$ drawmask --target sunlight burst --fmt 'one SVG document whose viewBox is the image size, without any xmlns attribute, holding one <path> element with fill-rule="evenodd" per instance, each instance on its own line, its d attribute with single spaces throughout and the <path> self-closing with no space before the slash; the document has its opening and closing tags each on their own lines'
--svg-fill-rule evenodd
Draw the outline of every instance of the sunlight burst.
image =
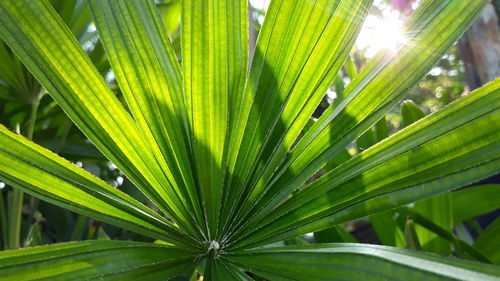
<svg viewBox="0 0 500 281">
<path fill-rule="evenodd" d="M 366 19 L 356 43 L 357 47 L 361 50 L 365 50 L 365 56 L 369 58 L 373 57 L 379 50 L 386 49 L 393 52 L 406 43 L 407 39 L 403 31 L 403 21 L 399 19 L 397 13 L 390 13 L 381 17 L 369 15 Z"/>
</svg>

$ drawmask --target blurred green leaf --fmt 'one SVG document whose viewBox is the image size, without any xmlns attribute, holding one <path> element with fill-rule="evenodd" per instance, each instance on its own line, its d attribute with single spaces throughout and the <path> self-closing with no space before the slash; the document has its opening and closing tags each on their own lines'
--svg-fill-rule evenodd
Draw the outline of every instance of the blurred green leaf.
<svg viewBox="0 0 500 281">
<path fill-rule="evenodd" d="M 451 195 L 450 192 L 420 201 L 415 204 L 414 210 L 420 214 L 449 232 L 451 232 L 453 224 L 453 218 L 451 200 Z M 434 233 L 417 225 L 415 228 L 423 250 L 436 253 L 447 256 L 451 254 L 451 244 Z"/>
<path fill-rule="evenodd" d="M 359 241 L 351 234 L 347 231 L 346 231 L 344 227 L 340 225 L 331 228 L 319 231 L 314 233 L 314 238 L 315 242 L 320 243 L 327 243 L 340 242 L 355 243 Z"/>
<path fill-rule="evenodd" d="M 406 244 L 404 235 L 397 223 L 395 217 L 396 213 L 392 210 L 388 211 L 382 212 L 372 215 L 369 218 L 372 226 L 377 234 L 379 239 L 383 245 L 399 247 L 404 248 Z"/>
<path fill-rule="evenodd" d="M 500 241 L 499 237 L 500 231 L 500 218 L 497 217 L 479 236 L 475 241 L 473 246 L 478 249 L 486 255 L 492 262 L 496 264 L 500 264 Z"/>
<path fill-rule="evenodd" d="M 414 220 L 408 224 L 414 238 L 407 243 L 428 247 L 427 234 L 444 239 L 455 256 L 488 262 L 487 256 L 451 233 L 450 199 L 435 198 L 410 208 L 405 205 L 459 188 L 497 173 L 500 160 L 500 116 L 499 105 L 500 78 L 390 136 L 385 116 L 444 55 L 488 1 L 425 0 L 411 16 L 403 30 L 407 40 L 393 49 L 384 48 L 358 73 L 350 52 L 373 0 L 271 1 L 248 68 L 248 1 L 179 0 L 162 1 L 68 0 L 4 0 L 0 2 L 1 57 L 6 63 L 0 66 L 1 93 L 12 101 L 0 100 L 0 121 L 31 139 L 51 141 L 54 149 L 74 161 L 89 160 L 75 165 L 0 125 L 0 180 L 8 184 L 9 204 L 17 211 L 7 214 L 21 222 L 20 210 L 30 201 L 24 225 L 31 225 L 37 208 L 44 214 L 57 213 L 57 217 L 47 222 L 39 218 L 28 236 L 28 244 L 81 238 L 100 240 L 0 252 L 0 276 L 15 279 L 45 278 L 52 280 L 95 279 L 121 280 L 185 278 L 198 266 L 205 281 L 270 279 L 285 280 L 371 280 L 376 279 L 435 280 L 495 280 L 500 276 L 500 268 L 390 247 L 344 243 L 278 247 L 284 244 L 306 244 L 313 241 L 308 234 L 327 229 L 325 239 L 356 241 L 340 224 L 352 219 L 374 215 L 372 223 L 387 243 L 403 245 L 398 229 L 408 214 Z M 92 219 L 87 227 L 86 218 L 35 200 L 22 200 L 21 190 Z M 455 95 L 459 88 L 451 82 L 434 94 L 442 103 Z M 420 117 L 417 109 L 407 102 L 402 109 L 406 125 Z M 67 147 L 93 143 L 98 151 L 74 152 Z M 377 217 L 377 212 L 399 212 L 401 217 L 388 223 L 392 216 Z M 338 95 L 331 105 L 325 94 L 333 86 Z M 19 239 L 18 228 L 10 229 L 5 240 Z M 385 223 L 394 232 L 392 237 L 379 229 Z M 139 197 L 145 206 L 115 187 Z M 159 12 L 166 3 L 173 4 L 168 11 Z M 180 38 L 176 33 L 181 13 Z M 101 180 L 78 166 L 100 175 Z"/>
<path fill-rule="evenodd" d="M 494 198 L 500 198 L 500 184 L 488 184 L 484 185 L 474 186 L 459 190 L 451 193 L 451 199 L 453 214 L 453 220 L 455 224 L 495 210 L 500 207 L 500 202 Z"/>
<path fill-rule="evenodd" d="M 407 100 L 402 103 L 401 108 L 401 113 L 402 117 L 403 127 L 406 127 L 419 120 L 425 116 L 425 114 L 414 102 L 410 100 Z"/>
<path fill-rule="evenodd" d="M 406 220 L 405 228 L 404 231 L 404 235 L 406 243 L 406 248 L 421 251 L 422 249 L 418 236 L 415 229 L 415 225 L 413 219 L 414 218 L 408 217 Z"/>
<path fill-rule="evenodd" d="M 467 252 L 470 256 L 479 261 L 483 262 L 490 263 L 489 259 L 478 249 L 468 244 L 457 237 L 451 232 L 443 228 L 432 221 L 421 215 L 414 210 L 408 208 L 401 209 L 402 213 L 411 217 L 408 221 L 411 220 L 411 224 L 415 223 L 415 224 L 426 228 L 430 232 L 438 236 L 444 240 L 450 245 L 454 245 L 455 251 L 459 252 L 463 251 Z"/>
<path fill-rule="evenodd" d="M 163 23 L 168 34 L 171 39 L 175 36 L 180 24 L 181 8 L 181 0 L 162 0 L 155 4 L 161 16 Z"/>
</svg>

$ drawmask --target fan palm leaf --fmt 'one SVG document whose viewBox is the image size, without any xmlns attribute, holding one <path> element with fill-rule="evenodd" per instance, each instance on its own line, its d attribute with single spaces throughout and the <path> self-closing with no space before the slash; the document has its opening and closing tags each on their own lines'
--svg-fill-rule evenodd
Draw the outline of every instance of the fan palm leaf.
<svg viewBox="0 0 500 281">
<path fill-rule="evenodd" d="M 168 246 L 126 241 L 85 241 L 0 252 L 0 276 L 22 280 L 41 278 L 53 280 L 100 279 L 165 280 L 205 263 L 204 280 L 251 280 L 248 272 L 273 280 L 357 280 L 428 279 L 499 280 L 500 270 L 496 266 L 452 259 L 396 248 L 355 244 L 320 244 L 296 247 L 258 248 L 263 246 L 443 193 L 497 173 L 500 165 L 500 80 L 496 80 L 460 99 L 439 112 L 426 117 L 329 171 L 318 180 L 302 188 L 307 180 L 387 113 L 461 35 L 487 1 L 426 0 L 414 13 L 405 27 L 406 41 L 394 50 L 381 50 L 354 79 L 340 96 L 303 136 L 304 128 L 348 56 L 372 1 L 329 0 L 305 1 L 288 0 L 271 2 L 251 62 L 248 67 L 247 1 L 186 0 L 181 3 L 182 62 L 178 61 L 154 3 L 142 0 L 88 0 L 100 37 L 119 86 L 125 97 L 125 105 L 115 96 L 63 21 L 47 1 L 5 0 L 0 2 L 0 36 L 65 112 L 98 149 L 124 173 L 161 211 L 157 214 L 134 199 L 51 152 L 0 126 L 0 180 L 42 199 L 77 212 L 173 244 Z"/>
</svg>

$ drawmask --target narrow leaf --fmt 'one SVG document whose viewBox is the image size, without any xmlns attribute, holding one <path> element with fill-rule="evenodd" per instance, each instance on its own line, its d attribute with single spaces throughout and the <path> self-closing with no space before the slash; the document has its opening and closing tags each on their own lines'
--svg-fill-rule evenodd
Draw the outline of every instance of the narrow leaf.
<svg viewBox="0 0 500 281">
<path fill-rule="evenodd" d="M 184 244 L 187 237 L 169 222 L 132 198 L 124 193 L 110 186 L 103 181 L 82 169 L 58 156 L 48 150 L 37 145 L 22 136 L 10 131 L 0 124 L 0 180 L 42 199 L 77 212 L 147 235 L 157 238 Z"/>
<path fill-rule="evenodd" d="M 460 36 L 487 2 L 487 0 L 459 1 L 450 0 L 440 1 L 426 1 L 417 9 L 407 23 L 405 29 L 406 43 L 399 46 L 399 51 L 383 50 L 369 62 L 362 72 L 350 83 L 343 93 L 343 98 L 333 103 L 293 149 L 289 158 L 282 164 L 280 169 L 269 183 L 271 191 L 266 196 L 268 201 L 267 205 L 274 206 L 283 200 L 291 191 L 299 186 L 360 135 L 376 122 L 398 102 L 404 97 L 408 89 L 427 73 L 432 66 L 442 55 Z"/>
<path fill-rule="evenodd" d="M 401 112 L 403 127 L 406 127 L 419 120 L 425 116 L 425 114 L 414 102 L 410 100 L 407 100 L 402 103 L 401 108 Z"/>
<path fill-rule="evenodd" d="M 231 176 L 230 183 L 232 190 L 228 195 L 226 213 L 233 214 L 226 221 L 238 222 L 255 204 L 267 188 L 266 183 L 297 139 L 344 63 L 359 31 L 362 23 L 371 5 L 371 0 L 354 1 L 320 0 L 318 1 L 272 1 L 266 15 L 266 19 L 260 32 L 248 79 L 245 93 L 236 109 L 238 113 L 231 136 L 231 145 L 228 157 L 228 169 Z M 235 222 L 231 227 L 236 228 Z M 234 215 L 240 218 L 233 219 Z"/>
<path fill-rule="evenodd" d="M 369 217 L 372 226 L 377 234 L 379 239 L 383 245 L 401 247 L 405 247 L 405 242 L 404 238 L 403 233 L 397 223 L 395 216 L 395 212 L 392 210 L 375 214 Z"/>
<path fill-rule="evenodd" d="M 409 249 L 421 251 L 422 249 L 418 236 L 415 229 L 415 225 L 413 219 L 414 218 L 408 217 L 406 221 L 404 233 L 406 243 L 406 247 Z"/>
<path fill-rule="evenodd" d="M 493 167 L 500 161 L 500 148 L 497 144 L 500 140 L 500 111 L 498 104 L 500 89 L 500 78 L 467 96 L 451 104 L 437 113 L 427 117 L 352 158 L 308 186 L 270 212 L 262 209 L 261 214 L 246 222 L 253 229 L 241 228 L 242 235 L 237 238 L 242 241 L 246 236 L 249 241 L 261 239 L 265 236 L 273 240 L 281 238 L 277 233 L 291 231 L 286 235 L 293 235 L 293 228 L 308 224 L 313 228 L 306 232 L 307 227 L 301 228 L 300 234 L 320 230 L 314 220 L 333 223 L 343 216 L 363 213 L 359 217 L 374 213 L 374 207 L 379 212 L 389 205 L 394 207 L 445 192 L 491 175 L 498 171 Z M 351 207 L 357 211 L 347 211 Z"/>
<path fill-rule="evenodd" d="M 133 120 L 110 89 L 63 21 L 47 1 L 9 0 L 0 2 L 0 36 L 8 45 L 73 121 L 105 155 L 114 163 L 163 211 L 188 231 L 191 218 L 183 209 L 179 200 L 174 194 L 168 193 L 166 189 L 170 184 Z"/>
<path fill-rule="evenodd" d="M 234 110 L 234 105 L 240 101 L 243 91 L 246 74 L 248 55 L 248 15 L 247 0 L 224 1 L 210 0 L 186 0 L 182 2 L 181 15 L 181 34 L 183 82 L 192 144 L 193 159 L 206 218 L 209 239 L 217 239 L 218 223 L 223 190 L 223 179 L 226 172 L 225 150 L 228 145 L 228 128 L 239 113 Z"/>
<path fill-rule="evenodd" d="M 32 280 L 36 279 L 53 280 L 88 280 L 93 279 L 108 280 L 155 280 L 170 278 L 193 269 L 195 264 L 191 263 L 195 257 L 193 253 L 177 248 L 146 243 L 124 241 L 98 240 L 96 241 L 88 241 L 64 243 L 45 246 L 0 252 L 0 276 L 9 280 Z"/>
<path fill-rule="evenodd" d="M 500 202 L 493 199 L 500 198 L 500 184 L 489 184 L 485 185 L 474 186 L 460 190 L 451 193 L 452 199 L 452 206 L 454 223 L 458 223 L 495 210 L 500 207 Z"/>
<path fill-rule="evenodd" d="M 484 253 L 492 262 L 496 264 L 500 264 L 500 239 L 497 238 L 500 232 L 500 218 L 497 217 L 479 236 L 474 243 L 473 246 Z"/>
<path fill-rule="evenodd" d="M 472 262 L 436 256 L 403 249 L 382 246 L 353 244 L 346 243 L 344 244 L 319 244 L 307 246 L 296 246 L 256 249 L 228 255 L 227 259 L 239 267 L 271 280 L 419 280 L 497 280 L 500 276 L 500 269 L 494 266 Z"/>
<path fill-rule="evenodd" d="M 182 81 L 180 69 L 174 52 L 153 2 L 149 1 L 99 1 L 91 0 L 90 6 L 98 30 L 121 91 L 124 95 L 131 112 L 151 150 L 152 150 L 168 179 L 170 184 L 169 194 L 175 194 L 178 202 L 182 202 L 182 207 L 194 215 L 201 226 L 202 215 L 197 192 L 192 171 L 187 130 L 187 120 L 182 89 Z"/>
</svg>

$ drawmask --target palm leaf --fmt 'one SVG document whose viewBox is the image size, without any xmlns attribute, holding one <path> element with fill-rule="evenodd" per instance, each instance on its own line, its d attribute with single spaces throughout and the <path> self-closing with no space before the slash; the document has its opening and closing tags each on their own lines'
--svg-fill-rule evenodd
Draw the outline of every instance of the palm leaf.
<svg viewBox="0 0 500 281">
<path fill-rule="evenodd" d="M 473 1 L 469 2 L 455 1 L 427 1 L 416 10 L 406 25 L 407 43 L 401 46 L 401 50 L 396 53 L 386 50 L 382 50 L 347 87 L 338 101 L 330 106 L 315 124 L 297 144 L 281 167 L 267 183 L 267 191 L 263 201 L 253 209 L 258 209 L 266 205 L 274 205 L 285 199 L 288 194 L 303 183 L 330 160 L 377 121 L 399 101 L 404 97 L 408 88 L 422 78 L 435 62 L 444 52 L 466 29 L 476 14 L 484 5 L 486 1 Z"/>
<path fill-rule="evenodd" d="M 487 1 L 428 0 L 423 2 L 408 22 L 406 28 L 408 40 L 395 51 L 383 50 L 352 81 L 340 96 L 312 126 L 308 127 L 312 115 L 330 85 L 335 81 L 344 62 L 350 75 L 355 75 L 349 52 L 372 1 L 325 0 L 309 1 L 272 1 L 248 72 L 247 0 L 221 1 L 181 1 L 181 69 L 153 1 L 90 0 L 90 10 L 126 104 L 121 104 L 64 22 L 72 22 L 81 27 L 84 20 L 68 16 L 69 10 L 83 8 L 59 1 L 62 19 L 47 1 L 0 1 L 0 35 L 41 84 L 95 146 L 127 176 L 164 214 L 158 214 L 61 158 L 2 127 L 0 133 L 0 179 L 55 204 L 175 245 L 171 247 L 133 242 L 99 241 L 64 244 L 0 253 L 0 275 L 26 280 L 35 277 L 55 279 L 166 279 L 195 268 L 203 258 L 205 280 L 251 280 L 246 271 L 274 280 L 363 279 L 441 279 L 492 280 L 500 276 L 499 268 L 388 247 L 351 244 L 328 244 L 296 247 L 249 249 L 312 232 L 328 229 L 348 220 L 371 215 L 452 190 L 496 173 L 500 164 L 500 113 L 499 108 L 500 78 L 351 158 L 344 155 L 346 146 L 361 136 L 390 110 L 460 36 Z M 302 184 L 323 166 L 327 174 L 304 188 Z M 438 225 L 431 225 L 444 236 L 453 235 Z"/>
<path fill-rule="evenodd" d="M 386 280 L 496 280 L 500 273 L 498 267 L 436 256 L 412 251 L 382 246 L 342 243 L 344 244 L 327 244 L 304 246 L 292 246 L 249 250 L 228 255 L 227 260 L 246 270 L 271 280 Z"/>
<path fill-rule="evenodd" d="M 113 94 L 71 33 L 47 1 L 3 1 L 0 5 L 0 34 L 11 48 L 75 123 L 111 161 L 115 163 L 160 209 L 195 234 L 197 233 L 192 227 L 192 219 L 176 195 L 166 192 L 166 187 L 171 186 L 154 155 L 147 145 L 133 120 Z"/>
<path fill-rule="evenodd" d="M 430 219 L 440 227 L 444 228 L 445 231 L 451 231 L 453 223 L 451 205 L 452 203 L 450 193 L 446 193 L 420 201 L 415 204 L 414 209 L 421 215 Z M 415 225 L 415 231 L 420 244 L 425 251 L 432 252 L 447 256 L 451 254 L 451 244 L 439 237 L 434 233 L 419 225 Z M 404 102 L 401 107 L 402 123 L 404 127 L 408 126 L 425 116 L 424 112 L 415 104 L 411 102 Z"/>
<path fill-rule="evenodd" d="M 352 219 L 370 214 L 371 208 L 381 211 L 388 206 L 371 203 L 382 200 L 394 207 L 433 195 L 441 193 L 496 173 L 500 154 L 497 143 L 500 138 L 499 129 L 500 111 L 497 104 L 500 88 L 500 78 L 484 87 L 457 101 L 435 114 L 422 119 L 418 122 L 354 157 L 316 181 L 276 208 L 262 208 L 241 230 L 242 235 L 236 239 L 241 241 L 248 237 L 247 242 L 267 238 L 266 242 L 283 240 L 290 236 L 307 233 L 316 229 L 321 222 L 329 222 L 329 215 L 337 219 L 343 215 L 347 208 L 360 208 L 363 214 L 356 213 Z M 313 228 L 307 232 L 308 224 Z M 257 230 L 254 225 L 261 225 Z"/>
<path fill-rule="evenodd" d="M 238 221 L 235 215 L 244 214 L 263 191 L 261 177 L 270 176 L 299 135 L 337 74 L 345 60 L 370 6 L 372 1 L 339 1 L 325 0 L 316 2 L 302 1 L 272 1 L 264 24 L 260 33 L 253 59 L 244 95 L 236 110 L 240 113 L 231 136 L 231 145 L 228 157 L 229 185 L 239 187 L 227 196 L 227 206 L 224 212 L 230 215 L 227 220 Z M 320 32 L 307 32 L 312 29 L 322 30 Z"/>
<path fill-rule="evenodd" d="M 173 224 L 122 192 L 112 187 L 84 170 L 41 147 L 33 143 L 24 137 L 11 132 L 4 127 L 0 125 L 0 160 L 3 164 L 0 170 L 0 178 L 7 183 L 45 200 L 75 211 L 155 238 L 182 244 L 189 245 L 184 242 L 189 237 L 177 229 Z"/>
<path fill-rule="evenodd" d="M 177 248 L 146 243 L 119 241 L 83 241 L 58 244 L 47 246 L 0 252 L 0 275 L 4 278 L 10 280 L 31 280 L 35 279 L 54 280 L 86 280 L 95 279 L 118 280 L 155 280 L 173 277 L 193 268 L 192 260 L 196 257 L 193 253 Z"/>
<path fill-rule="evenodd" d="M 91 10 L 115 75 L 132 114 L 149 148 L 157 157 L 163 171 L 166 175 L 171 188 L 166 193 L 175 195 L 176 201 L 182 202 L 182 207 L 195 214 L 198 224 L 202 221 L 202 217 L 188 153 L 188 136 L 185 130 L 187 122 L 182 91 L 180 69 L 176 58 L 160 19 L 151 2 L 139 1 L 126 2 L 118 1 L 90 1 Z"/>
<path fill-rule="evenodd" d="M 181 46 L 182 44 L 183 83 L 192 144 L 193 158 L 201 196 L 201 204 L 205 209 L 206 223 L 208 228 L 209 240 L 218 238 L 219 213 L 222 202 L 223 180 L 225 174 L 228 127 L 238 113 L 234 108 L 236 103 L 240 101 L 245 81 L 248 53 L 247 0 L 234 0 L 232 1 L 182 1 Z"/>
</svg>

